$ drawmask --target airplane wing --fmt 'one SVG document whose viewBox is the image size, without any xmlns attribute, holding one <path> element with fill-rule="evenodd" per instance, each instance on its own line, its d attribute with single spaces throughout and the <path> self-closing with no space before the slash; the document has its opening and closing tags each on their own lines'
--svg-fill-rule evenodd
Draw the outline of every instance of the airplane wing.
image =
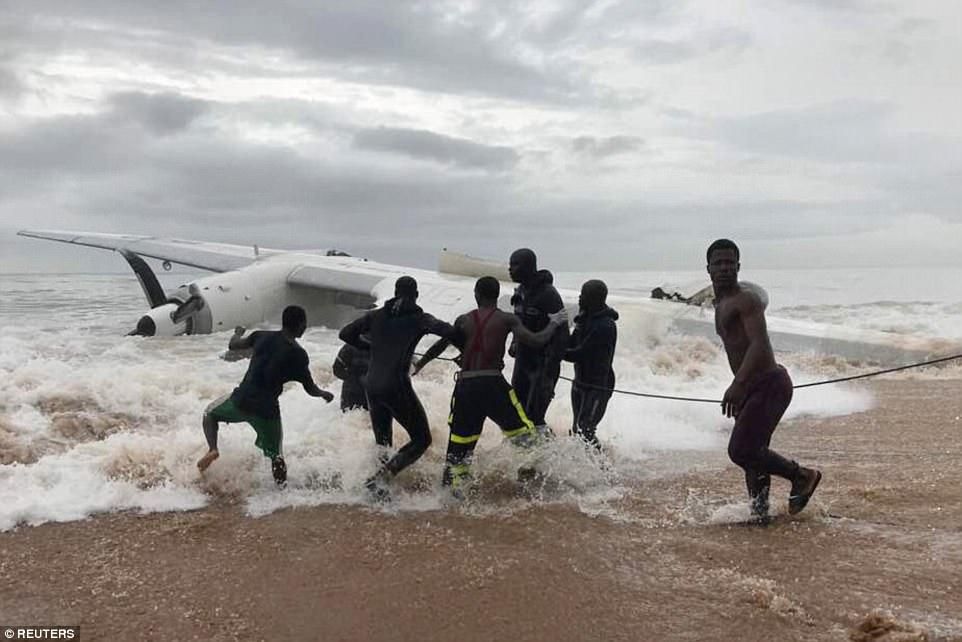
<svg viewBox="0 0 962 642">
<path fill-rule="evenodd" d="M 137 255 L 215 272 L 225 272 L 237 269 L 253 263 L 257 257 L 254 246 L 246 246 L 175 239 L 168 239 L 149 236 L 76 232 L 51 230 L 20 230 L 17 235 L 27 237 L 111 250 L 132 252 Z M 279 250 L 260 249 L 259 253 L 263 256 L 278 254 Z"/>
<path fill-rule="evenodd" d="M 309 265 L 300 265 L 292 270 L 286 279 L 290 286 L 326 291 L 334 294 L 333 303 L 364 309 L 373 307 L 378 300 L 379 286 L 383 289 L 384 280 L 389 278 L 389 274 L 362 268 L 356 269 L 351 265 L 339 265 L 331 267 L 325 267 Z M 339 261 L 340 264 L 348 261 Z M 386 291 L 382 294 L 387 295 Z"/>
</svg>

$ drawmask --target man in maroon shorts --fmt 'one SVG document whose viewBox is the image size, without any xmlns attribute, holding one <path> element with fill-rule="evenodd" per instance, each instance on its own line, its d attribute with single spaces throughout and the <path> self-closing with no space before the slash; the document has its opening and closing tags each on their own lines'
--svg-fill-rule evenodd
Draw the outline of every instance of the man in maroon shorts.
<svg viewBox="0 0 962 642">
<path fill-rule="evenodd" d="M 773 432 L 792 399 L 793 384 L 785 368 L 776 363 L 767 330 L 764 313 L 766 303 L 756 290 L 738 281 L 740 253 L 735 243 L 727 239 L 718 239 L 707 250 L 707 266 L 715 294 L 715 328 L 723 343 L 735 378 L 723 396 L 722 411 L 725 416 L 736 418 L 728 447 L 729 459 L 744 469 L 753 517 L 762 522 L 767 521 L 769 508 L 768 498 L 771 474 L 791 481 L 789 512 L 794 515 L 804 509 L 822 477 L 818 470 L 803 467 L 771 450 L 769 446 Z"/>
</svg>

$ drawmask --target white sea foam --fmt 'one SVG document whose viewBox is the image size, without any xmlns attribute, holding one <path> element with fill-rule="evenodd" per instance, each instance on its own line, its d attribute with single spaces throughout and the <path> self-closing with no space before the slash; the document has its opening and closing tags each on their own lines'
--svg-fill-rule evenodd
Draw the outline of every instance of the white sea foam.
<svg viewBox="0 0 962 642">
<path fill-rule="evenodd" d="M 366 503 L 361 484 L 373 469 L 376 455 L 365 413 L 344 413 L 291 387 L 281 398 L 290 484 L 283 493 L 273 486 L 269 466 L 253 445 L 254 432 L 242 423 L 221 428 L 221 457 L 202 478 L 194 464 L 206 449 L 200 425 L 202 410 L 213 398 L 230 391 L 243 376 L 247 363 L 219 360 L 227 335 L 156 339 L 123 336 L 145 307 L 137 283 L 129 276 L 5 276 L 0 288 L 0 531 L 22 524 L 76 520 L 99 512 L 123 510 L 154 511 L 192 510 L 220 500 L 241 501 L 254 516 L 290 506 Z M 607 467 L 566 433 L 571 421 L 568 382 L 561 381 L 547 418 L 560 437 L 534 453 L 520 454 L 504 443 L 493 423 L 487 425 L 476 456 L 477 498 L 460 509 L 471 515 L 522 511 L 532 502 L 564 502 L 592 514 L 612 514 L 612 505 L 651 471 L 682 471 L 654 465 L 672 451 L 723 451 L 730 425 L 716 403 L 688 403 L 615 395 L 599 432 L 611 462 Z M 714 341 L 677 335 L 626 315 L 619 324 L 619 347 L 615 365 L 620 389 L 719 399 L 731 377 L 723 352 Z M 450 505 L 438 487 L 445 445 L 452 365 L 436 361 L 414 381 L 428 414 L 435 443 L 422 460 L 398 478 L 394 502 L 384 511 L 444 510 Z M 787 415 L 839 415 L 868 409 L 874 401 L 867 390 L 852 384 L 799 391 Z M 962 336 L 958 322 L 950 320 L 961 297 L 886 308 L 893 317 L 883 323 L 894 329 L 933 328 L 933 310 L 939 311 L 946 336 Z M 813 321 L 877 322 L 869 307 L 806 299 L 777 301 L 787 289 L 774 287 L 775 304 Z M 319 385 L 337 391 L 339 384 L 329 369 L 339 345 L 334 330 L 312 329 L 302 338 Z M 837 372 L 835 363 L 788 355 L 785 361 L 797 384 Z M 531 460 L 550 476 L 540 486 L 519 487 L 514 474 L 520 464 Z M 607 276 L 613 287 L 636 288 L 649 274 Z M 397 428 L 395 442 L 403 444 L 407 436 Z"/>
</svg>

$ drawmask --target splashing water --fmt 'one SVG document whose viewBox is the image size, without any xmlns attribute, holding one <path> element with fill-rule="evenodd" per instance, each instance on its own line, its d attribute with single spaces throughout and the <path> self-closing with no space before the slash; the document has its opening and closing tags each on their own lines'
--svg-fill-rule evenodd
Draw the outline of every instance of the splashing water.
<svg viewBox="0 0 962 642">
<path fill-rule="evenodd" d="M 201 477 L 194 464 L 206 448 L 199 421 L 208 402 L 232 389 L 243 376 L 248 363 L 221 361 L 227 335 L 147 339 L 123 336 L 144 308 L 136 281 L 126 275 L 5 275 L 0 290 L 0 531 L 22 524 L 76 520 L 98 512 L 124 510 L 153 511 L 193 510 L 215 501 L 241 502 L 254 517 L 286 507 L 325 504 L 368 504 L 361 483 L 375 468 L 376 452 L 365 412 L 341 413 L 335 404 L 323 404 L 292 385 L 281 398 L 290 487 L 279 492 L 272 482 L 269 464 L 253 446 L 254 432 L 243 423 L 221 428 L 221 458 Z M 571 420 L 568 382 L 560 381 L 547 418 L 559 438 L 529 453 L 520 453 L 502 441 L 496 426 L 488 422 L 475 457 L 476 494 L 459 509 L 477 516 L 520 511 L 532 503 L 566 503 L 590 514 L 617 515 L 617 502 L 650 475 L 681 474 L 698 457 L 671 459 L 668 452 L 713 453 L 723 452 L 729 424 L 715 404 L 685 403 L 615 396 L 599 431 L 606 455 L 590 452 L 567 433 Z M 677 335 L 639 319 L 623 318 L 619 325 L 619 346 L 615 364 L 619 388 L 718 399 L 731 378 L 723 352 L 714 341 Z M 427 411 L 435 443 L 421 461 L 398 477 L 389 511 L 424 511 L 450 508 L 450 501 L 440 485 L 453 366 L 436 361 L 415 379 L 415 387 Z M 855 384 L 799 391 L 786 417 L 832 416 L 870 409 L 873 396 Z M 338 391 L 329 366 L 340 345 L 335 330 L 313 328 L 302 339 L 319 386 Z M 798 384 L 846 369 L 844 362 L 789 355 L 785 360 Z M 895 328 L 917 329 L 934 309 L 955 310 L 953 302 L 902 305 L 891 310 L 899 320 L 871 321 Z M 796 309 L 800 318 L 858 320 L 865 310 L 808 303 Z M 518 484 L 516 470 L 527 461 L 542 472 L 540 484 Z M 403 444 L 408 437 L 396 428 L 395 443 Z M 631 286 L 641 278 L 636 274 L 622 277 Z"/>
</svg>

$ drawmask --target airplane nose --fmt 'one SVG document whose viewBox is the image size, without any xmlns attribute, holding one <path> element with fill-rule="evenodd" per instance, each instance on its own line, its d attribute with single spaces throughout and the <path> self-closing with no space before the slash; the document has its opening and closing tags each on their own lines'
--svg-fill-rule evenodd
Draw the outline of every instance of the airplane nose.
<svg viewBox="0 0 962 642">
<path fill-rule="evenodd" d="M 139 320 L 135 329 L 128 334 L 128 336 L 138 336 L 151 337 L 156 334 L 156 324 L 150 316 L 144 315 Z"/>
</svg>

